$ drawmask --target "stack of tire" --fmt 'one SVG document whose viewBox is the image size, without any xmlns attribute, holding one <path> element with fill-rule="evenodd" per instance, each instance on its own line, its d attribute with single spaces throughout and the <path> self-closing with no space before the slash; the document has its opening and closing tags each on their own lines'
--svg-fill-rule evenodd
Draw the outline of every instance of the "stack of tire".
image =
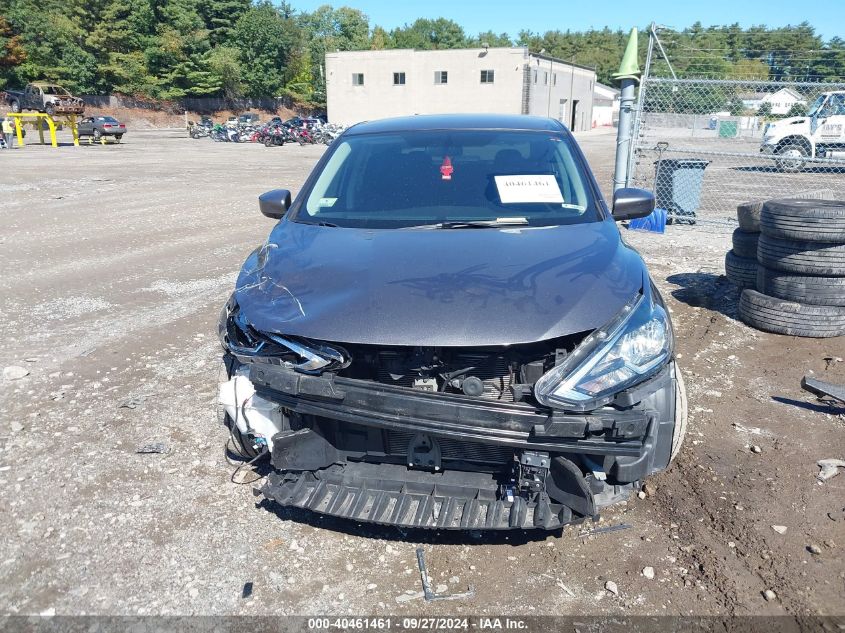
<svg viewBox="0 0 845 633">
<path fill-rule="evenodd" d="M 739 316 L 747 324 L 764 331 L 789 335 L 811 337 L 829 337 L 845 335 L 845 201 L 791 198 L 767 201 L 759 205 L 759 221 L 756 217 L 756 205 L 742 205 L 737 209 L 741 227 L 733 235 L 734 251 L 726 259 L 726 274 L 743 289 L 739 305 Z M 756 221 L 759 233 L 753 232 Z M 756 249 L 756 262 L 752 257 Z"/>
<path fill-rule="evenodd" d="M 740 226 L 732 233 L 732 250 L 727 253 L 725 259 L 725 268 L 728 279 L 741 289 L 750 288 L 756 288 L 757 268 L 757 248 L 760 231 L 760 216 L 764 201 L 741 204 L 737 206 L 737 218 Z"/>
</svg>

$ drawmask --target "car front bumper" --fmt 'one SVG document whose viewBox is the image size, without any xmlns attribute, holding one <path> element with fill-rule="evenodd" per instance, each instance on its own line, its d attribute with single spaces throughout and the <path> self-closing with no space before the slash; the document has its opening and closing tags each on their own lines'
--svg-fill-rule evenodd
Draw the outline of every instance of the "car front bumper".
<svg viewBox="0 0 845 633">
<path fill-rule="evenodd" d="M 259 362 L 240 366 L 238 372 L 252 394 L 250 401 L 275 422 L 249 430 L 244 420 L 256 420 L 256 413 L 244 410 L 239 427 L 267 444 L 274 470 L 258 493 L 280 505 L 307 508 L 320 513 L 362 521 L 406 527 L 453 529 L 553 529 L 596 516 L 599 508 L 627 497 L 643 478 L 668 466 L 674 429 L 677 381 L 673 362 L 645 383 L 616 396 L 617 405 L 584 414 L 570 414 L 534 406 L 405 388 L 326 374 L 322 376 L 305 375 L 283 367 Z"/>
</svg>

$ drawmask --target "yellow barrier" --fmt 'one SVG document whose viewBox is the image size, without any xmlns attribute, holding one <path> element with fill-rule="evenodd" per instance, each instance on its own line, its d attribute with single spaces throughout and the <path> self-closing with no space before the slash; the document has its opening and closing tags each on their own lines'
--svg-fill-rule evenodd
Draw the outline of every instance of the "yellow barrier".
<svg viewBox="0 0 845 633">
<path fill-rule="evenodd" d="M 77 115 L 73 114 L 61 115 L 49 115 L 45 113 L 30 112 L 26 113 L 21 112 L 17 113 L 7 113 L 6 115 L 16 122 L 15 128 L 19 147 L 24 146 L 24 139 L 22 131 L 24 123 L 30 122 L 38 132 L 41 144 L 45 144 L 44 137 L 44 129 L 43 122 L 46 121 L 50 134 L 50 139 L 52 147 L 58 147 L 56 135 L 56 118 L 61 119 L 69 125 L 73 138 L 73 142 L 75 146 L 79 146 L 79 138 L 77 124 Z"/>
</svg>

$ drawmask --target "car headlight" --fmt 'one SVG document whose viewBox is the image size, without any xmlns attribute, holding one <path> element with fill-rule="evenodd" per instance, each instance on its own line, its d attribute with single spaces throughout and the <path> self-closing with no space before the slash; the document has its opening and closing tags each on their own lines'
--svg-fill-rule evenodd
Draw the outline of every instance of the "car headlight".
<svg viewBox="0 0 845 633">
<path fill-rule="evenodd" d="M 642 381 L 657 372 L 671 356 L 673 341 L 671 325 L 663 307 L 649 301 L 639 293 L 608 324 L 592 333 L 561 363 L 542 376 L 535 385 L 534 393 L 539 402 L 553 408 L 581 411 L 593 409 L 607 402 L 618 392 Z"/>
</svg>

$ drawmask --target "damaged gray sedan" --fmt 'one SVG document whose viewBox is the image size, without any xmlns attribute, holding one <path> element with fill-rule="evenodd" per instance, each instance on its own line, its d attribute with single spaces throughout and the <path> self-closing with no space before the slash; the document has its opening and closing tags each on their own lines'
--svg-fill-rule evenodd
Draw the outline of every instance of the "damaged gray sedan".
<svg viewBox="0 0 845 633">
<path fill-rule="evenodd" d="M 263 214 L 278 220 L 266 243 L 248 257 L 218 325 L 228 379 L 220 385 L 219 398 L 232 438 L 247 459 L 268 453 L 273 468 L 260 493 L 276 503 L 363 522 L 438 529 L 550 529 L 596 517 L 602 507 L 628 497 L 647 476 L 665 469 L 680 447 L 686 424 L 686 403 L 682 379 L 673 357 L 673 334 L 669 316 L 639 254 L 623 242 L 615 222 L 649 214 L 655 205 L 650 192 L 620 188 L 609 210 L 572 135 L 558 121 L 524 116 L 452 115 L 402 118 L 359 124 L 345 131 L 322 157 L 293 203 L 287 190 L 270 191 L 259 198 Z"/>
</svg>

